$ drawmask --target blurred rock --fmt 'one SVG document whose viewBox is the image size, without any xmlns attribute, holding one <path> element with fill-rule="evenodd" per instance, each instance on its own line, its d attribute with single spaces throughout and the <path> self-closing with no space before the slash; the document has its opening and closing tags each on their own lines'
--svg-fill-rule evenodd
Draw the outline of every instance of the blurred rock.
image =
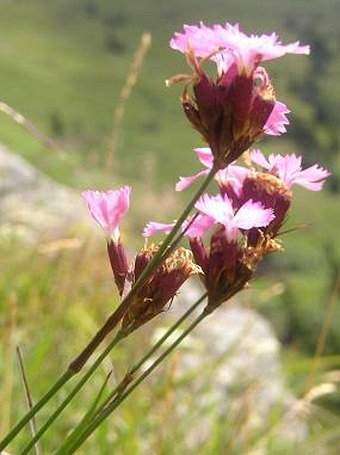
<svg viewBox="0 0 340 455">
<path fill-rule="evenodd" d="M 73 226 L 89 226 L 89 219 L 85 205 L 80 194 L 54 181 L 35 168 L 21 157 L 12 153 L 1 145 L 0 150 L 0 236 L 17 236 L 31 243 L 43 240 L 48 240 L 64 236 Z"/>
<path fill-rule="evenodd" d="M 237 298 L 222 306 L 204 320 L 186 339 L 174 356 L 173 380 L 178 386 L 173 390 L 175 415 L 190 422 L 190 430 L 185 437 L 189 453 L 195 453 L 195 448 L 208 443 L 216 423 L 224 425 L 225 441 L 238 447 L 239 452 L 230 451 L 225 453 L 250 453 L 251 441 L 259 434 L 270 437 L 275 434 L 276 441 L 280 446 L 289 447 L 304 440 L 307 434 L 307 425 L 302 417 L 296 411 L 298 401 L 285 384 L 280 357 L 280 344 L 269 322 L 263 317 L 241 303 L 247 293 L 243 293 Z M 185 309 L 200 296 L 200 291 L 191 285 L 186 287 L 180 298 L 181 302 L 173 307 Z M 254 454 L 269 454 L 262 445 L 258 445 Z"/>
</svg>

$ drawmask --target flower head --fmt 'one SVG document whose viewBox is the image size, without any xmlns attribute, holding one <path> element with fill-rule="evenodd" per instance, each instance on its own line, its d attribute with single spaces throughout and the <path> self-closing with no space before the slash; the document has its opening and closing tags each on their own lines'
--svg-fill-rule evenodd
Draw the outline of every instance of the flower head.
<svg viewBox="0 0 340 455">
<path fill-rule="evenodd" d="M 121 297 L 124 291 L 125 282 L 129 269 L 129 261 L 124 246 L 120 240 L 120 235 L 118 226 L 122 218 L 127 212 L 129 208 L 129 201 L 131 189 L 128 185 L 115 190 L 110 190 L 105 192 L 89 190 L 83 192 L 82 194 L 87 203 L 91 215 L 98 225 L 104 230 L 107 240 L 107 251 L 115 282 L 117 287 Z"/>
<path fill-rule="evenodd" d="M 178 248 L 169 255 L 160 266 L 155 269 L 151 275 L 141 287 L 133 298 L 122 320 L 122 329 L 129 333 L 136 329 L 156 316 L 160 313 L 164 311 L 166 304 L 174 298 L 177 292 L 182 285 L 190 276 L 201 272 L 200 268 L 194 264 L 192 253 L 184 248 Z M 136 257 L 133 273 L 134 282 L 138 279 L 143 270 L 152 259 L 158 248 L 152 244 L 151 246 L 140 251 Z"/>
<path fill-rule="evenodd" d="M 208 292 L 208 303 L 206 311 L 211 311 L 244 287 L 251 277 L 258 263 L 267 252 L 276 248 L 271 239 L 261 235 L 261 231 L 273 221 L 274 217 L 273 210 L 264 208 L 261 203 L 249 200 L 235 210 L 227 195 L 209 196 L 204 194 L 197 203 L 196 207 L 201 213 L 198 224 L 203 228 L 188 232 L 191 248 L 196 262 L 202 269 L 204 274 L 201 278 Z M 210 240 L 210 249 L 206 248 L 201 237 L 211 225 L 213 230 Z M 255 244 L 248 245 L 248 236 L 257 231 L 259 235 Z M 190 227 L 195 228 L 195 219 Z M 257 228 L 261 228 L 260 232 Z"/>
<path fill-rule="evenodd" d="M 182 230 L 184 235 L 188 237 L 195 262 L 203 273 L 200 276 L 208 292 L 208 305 L 205 311 L 211 311 L 244 287 L 252 276 L 258 263 L 267 252 L 277 250 L 278 245 L 265 230 L 273 223 L 275 217 L 273 207 L 265 206 L 261 202 L 250 199 L 244 200 L 243 186 L 241 190 L 234 193 L 235 201 L 229 197 L 227 192 L 216 196 L 202 195 L 195 205 L 197 213 L 183 223 Z M 166 224 L 150 222 L 144 230 L 144 235 L 149 236 L 156 232 L 169 232 L 173 224 Z M 145 255 L 150 250 L 146 250 L 142 254 L 138 255 L 135 262 L 135 270 L 142 270 L 145 266 Z M 206 248 L 202 238 L 211 228 L 210 249 Z M 244 185 L 249 177 L 243 174 Z M 244 168 L 246 172 L 252 174 L 248 169 Z M 140 273 L 135 271 L 136 276 Z M 270 176 L 278 180 L 275 176 Z M 163 276 L 162 280 L 166 280 Z"/>
<path fill-rule="evenodd" d="M 273 209 L 265 209 L 260 202 L 254 202 L 251 200 L 246 201 L 237 211 L 235 211 L 227 195 L 223 196 L 219 195 L 211 197 L 206 194 L 201 197 L 195 206 L 199 211 L 209 217 L 212 221 L 212 223 L 219 223 L 224 226 L 226 235 L 230 243 L 237 240 L 237 234 L 240 229 L 247 230 L 256 227 L 260 227 L 267 226 L 274 218 Z"/>
<path fill-rule="evenodd" d="M 269 76 L 263 67 L 258 66 L 261 61 L 280 57 L 287 53 L 305 54 L 309 53 L 309 46 L 302 46 L 297 42 L 285 46 L 280 42 L 276 34 L 266 35 L 247 35 L 241 31 L 238 25 L 225 24 L 209 27 L 201 23 L 197 25 L 185 25 L 183 33 L 175 33 L 170 43 L 171 47 L 185 54 L 194 71 L 194 75 L 177 75 L 169 80 L 174 82 L 184 80 L 193 84 L 193 97 L 185 89 L 182 96 L 182 104 L 184 112 L 190 122 L 201 134 L 211 148 L 216 168 L 222 169 L 240 156 L 256 140 L 263 134 L 282 134 L 288 121 L 286 117 L 288 110 L 284 104 L 276 100 Z M 202 70 L 202 63 L 208 59 L 214 61 L 217 68 L 216 78 L 212 79 Z"/>
<path fill-rule="evenodd" d="M 297 184 L 305 188 L 313 191 L 317 191 L 321 190 L 325 180 L 330 174 L 330 172 L 316 164 L 302 170 L 302 160 L 301 156 L 297 156 L 294 154 L 283 156 L 279 154 L 277 155 L 271 154 L 267 159 L 260 150 L 253 150 L 250 155 L 251 160 L 265 169 L 270 173 L 279 177 L 290 189 L 293 184 Z"/>
<path fill-rule="evenodd" d="M 171 47 L 184 53 L 191 51 L 198 57 L 203 58 L 208 58 L 214 61 L 217 65 L 219 72 L 226 74 L 235 61 L 239 72 L 245 72 L 249 74 L 261 61 L 269 60 L 281 57 L 287 53 L 302 54 L 309 54 L 310 50 L 309 46 L 301 46 L 298 41 L 287 45 L 282 44 L 277 34 L 248 35 L 240 30 L 239 24 L 213 25 L 211 28 L 202 22 L 198 25 L 184 25 L 184 29 L 183 33 L 176 33 L 170 42 Z"/>
<path fill-rule="evenodd" d="M 112 238 L 118 242 L 119 236 L 119 230 L 118 226 L 122 218 L 127 212 L 129 208 L 129 203 L 131 187 L 125 186 L 115 190 L 104 191 L 106 192 L 89 190 L 83 192 L 82 194 L 86 201 L 92 217 L 104 231 L 108 239 Z"/>
</svg>

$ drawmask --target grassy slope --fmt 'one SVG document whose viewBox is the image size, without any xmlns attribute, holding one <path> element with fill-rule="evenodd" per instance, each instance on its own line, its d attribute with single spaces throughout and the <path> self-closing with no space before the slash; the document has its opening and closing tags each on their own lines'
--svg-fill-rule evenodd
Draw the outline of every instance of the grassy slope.
<svg viewBox="0 0 340 455">
<path fill-rule="evenodd" d="M 172 181 L 178 173 L 177 166 L 179 153 L 183 172 L 188 172 L 194 161 L 190 149 L 199 143 L 199 139 L 186 125 L 177 102 L 180 87 L 165 90 L 164 81 L 168 76 L 186 69 L 183 58 L 170 50 L 167 43 L 174 30 L 179 30 L 184 22 L 240 21 L 246 29 L 256 31 L 278 30 L 285 40 L 298 38 L 287 33 L 286 22 L 288 16 L 313 15 L 318 8 L 317 2 L 294 2 L 264 1 L 255 3 L 250 1 L 235 2 L 195 0 L 170 2 L 145 0 L 141 2 L 60 0 L 58 1 L 27 0 L 14 2 L 3 2 L 0 6 L 0 75 L 1 99 L 16 107 L 46 131 L 51 131 L 51 124 L 56 117 L 63 131 L 63 146 L 72 156 L 70 166 L 74 171 L 79 161 L 86 164 L 86 155 L 90 163 L 103 161 L 112 127 L 112 115 L 131 59 L 141 33 L 149 29 L 153 35 L 153 44 L 141 74 L 139 83 L 128 104 L 118 149 L 116 162 L 113 171 L 128 178 L 140 178 L 143 163 L 150 161 L 150 154 L 153 154 L 159 182 Z M 7 119 L 2 119 L 0 126 L 0 139 L 16 150 L 36 162 L 58 178 L 70 183 L 72 179 L 69 170 L 56 163 L 37 143 L 15 127 Z M 273 66 L 279 97 L 283 98 L 289 77 L 299 78 L 304 65 L 304 58 L 287 57 L 284 62 L 277 62 Z M 123 47 L 123 52 L 109 53 L 105 47 L 105 41 L 112 36 Z M 328 0 L 328 13 L 331 17 L 333 1 Z M 290 104 L 293 109 L 298 100 L 292 98 Z M 96 8 L 89 10 L 91 3 Z"/>
</svg>

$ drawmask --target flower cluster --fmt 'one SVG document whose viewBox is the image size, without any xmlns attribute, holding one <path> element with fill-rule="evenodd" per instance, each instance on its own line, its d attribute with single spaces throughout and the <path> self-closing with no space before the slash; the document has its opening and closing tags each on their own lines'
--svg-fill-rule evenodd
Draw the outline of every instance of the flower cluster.
<svg viewBox="0 0 340 455">
<path fill-rule="evenodd" d="M 286 131 L 285 126 L 288 122 L 286 115 L 289 111 L 283 103 L 276 100 L 274 90 L 266 70 L 258 65 L 263 61 L 280 57 L 288 53 L 309 54 L 309 46 L 300 46 L 299 42 L 283 45 L 276 34 L 266 35 L 247 35 L 241 31 L 238 24 L 234 25 L 226 23 L 225 26 L 217 25 L 209 27 L 200 22 L 200 25 L 185 25 L 183 33 L 175 33 L 170 43 L 172 48 L 184 53 L 194 73 L 190 75 L 178 74 L 169 79 L 169 83 L 183 81 L 192 84 L 193 95 L 189 94 L 187 87 L 183 90 L 182 99 L 183 109 L 189 121 L 201 134 L 211 148 L 216 168 L 222 169 L 236 159 L 246 150 L 263 134 L 279 135 Z M 207 60 L 213 61 L 216 67 L 216 75 L 213 79 L 203 70 L 202 65 Z"/>
<path fill-rule="evenodd" d="M 291 188 L 294 183 L 314 191 L 320 190 L 330 172 L 316 165 L 301 170 L 301 157 L 294 155 L 270 155 L 267 160 L 259 149 L 250 153 L 251 162 L 261 166 L 257 171 L 253 166 L 247 167 L 232 164 L 216 173 L 215 178 L 219 187 L 219 194 L 214 196 L 204 195 L 196 202 L 197 215 L 183 225 L 183 232 L 189 239 L 194 258 L 203 271 L 202 280 L 207 289 L 209 297 L 207 311 L 211 310 L 243 288 L 248 282 L 255 270 L 257 265 L 267 252 L 281 250 L 281 244 L 277 238 L 280 229 L 284 222 L 291 204 L 292 194 Z M 144 228 L 144 235 L 148 237 L 160 231 L 168 232 L 172 225 L 151 222 Z M 213 158 L 211 149 L 195 149 L 199 159 L 205 167 L 210 168 Z M 182 177 L 177 185 L 177 189 L 182 189 L 190 184 L 203 174 L 205 170 L 192 177 Z M 205 247 L 204 237 L 211 231 L 209 248 Z"/>
<path fill-rule="evenodd" d="M 173 299 L 181 285 L 193 274 L 199 274 L 208 294 L 208 301 L 205 311 L 210 312 L 245 287 L 253 275 L 258 264 L 267 253 L 283 249 L 278 237 L 292 201 L 292 186 L 296 184 L 313 191 L 319 191 L 330 172 L 316 165 L 302 169 L 302 158 L 294 154 L 284 156 L 271 154 L 268 158 L 258 149 L 247 153 L 247 166 L 234 162 L 263 134 L 279 135 L 286 131 L 288 107 L 276 100 L 270 79 L 264 68 L 258 65 L 263 61 L 283 56 L 288 53 L 309 54 L 309 47 L 295 43 L 283 45 L 276 35 L 246 35 L 235 25 L 226 24 L 209 27 L 201 23 L 197 26 L 184 26 L 184 32 L 175 34 L 170 43 L 172 48 L 183 53 L 194 72 L 188 75 L 179 74 L 171 78 L 170 82 L 186 81 L 187 85 L 182 93 L 182 105 L 186 116 L 209 146 L 194 150 L 203 168 L 198 174 L 179 178 L 176 191 L 182 191 L 201 177 L 214 174 L 219 190 L 216 195 L 202 194 L 194 202 L 195 214 L 167 224 L 152 221 L 145 226 L 143 234 L 146 239 L 159 232 L 169 234 L 181 229 L 180 236 L 188 239 L 191 251 L 170 243 L 160 261 L 138 287 L 122 319 L 122 330 L 130 332 L 163 311 L 167 303 Z M 118 224 L 129 208 L 130 187 L 123 187 L 115 191 L 103 192 L 87 191 L 83 193 L 93 217 L 106 233 L 108 253 L 119 295 L 123 296 L 137 282 L 159 251 L 159 245 L 145 246 L 130 264 L 119 236 Z M 213 79 L 201 68 L 208 59 L 216 66 L 216 75 Z M 189 94 L 188 84 L 192 84 L 192 94 Z"/>
</svg>

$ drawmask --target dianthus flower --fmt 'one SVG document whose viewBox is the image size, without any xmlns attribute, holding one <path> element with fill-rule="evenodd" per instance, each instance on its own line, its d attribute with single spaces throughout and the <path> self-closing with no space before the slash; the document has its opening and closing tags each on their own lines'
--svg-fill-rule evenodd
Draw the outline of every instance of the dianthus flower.
<svg viewBox="0 0 340 455">
<path fill-rule="evenodd" d="M 197 202 L 195 206 L 201 213 L 207 216 L 210 221 L 210 225 L 217 223 L 219 223 L 225 227 L 225 234 L 229 242 L 237 242 L 237 235 L 240 229 L 248 230 L 254 227 L 260 227 L 268 225 L 272 221 L 274 217 L 272 209 L 265 209 L 260 202 L 255 202 L 251 199 L 247 201 L 235 211 L 229 198 L 225 195 L 210 196 L 205 193 Z M 188 236 L 192 236 L 190 229 L 188 235 Z"/>
<path fill-rule="evenodd" d="M 273 210 L 264 208 L 260 202 L 247 201 L 237 209 L 233 207 L 232 202 L 226 194 L 212 197 L 204 194 L 197 203 L 196 207 L 201 214 L 198 221 L 194 220 L 186 234 L 189 238 L 192 251 L 196 262 L 201 268 L 203 272 L 202 280 L 208 292 L 208 304 L 205 311 L 211 311 L 223 302 L 242 289 L 247 284 L 255 270 L 258 263 L 267 252 L 278 248 L 274 243 L 263 239 L 254 247 L 248 245 L 247 237 L 250 231 L 264 228 L 271 223 L 274 218 Z M 205 246 L 202 237 L 211 226 L 213 226 L 213 232 L 211 236 L 209 249 Z"/>
<path fill-rule="evenodd" d="M 200 23 L 200 25 L 185 25 L 183 33 L 175 33 L 170 43 L 172 48 L 185 54 L 194 71 L 193 75 L 177 75 L 170 78 L 169 82 L 185 81 L 193 83 L 193 97 L 185 89 L 182 95 L 183 110 L 191 123 L 202 135 L 211 148 L 216 168 L 224 168 L 242 154 L 258 138 L 264 133 L 277 135 L 285 132 L 285 126 L 288 122 L 286 115 L 289 111 L 283 103 L 277 101 L 268 75 L 264 68 L 259 66 L 261 61 L 280 57 L 288 53 L 309 54 L 309 46 L 300 46 L 299 42 L 283 45 L 276 34 L 266 35 L 247 35 L 241 31 L 237 24 L 214 25 L 210 27 Z M 206 60 L 212 60 L 216 65 L 217 73 L 214 80 L 202 69 L 202 63 Z"/>
<path fill-rule="evenodd" d="M 215 178 L 220 188 L 220 194 L 212 197 L 207 195 L 202 196 L 195 205 L 198 212 L 183 224 L 183 232 L 189 239 L 196 263 L 200 266 L 203 272 L 202 280 L 208 290 L 209 300 L 207 311 L 212 310 L 218 301 L 226 300 L 244 287 L 254 272 L 258 263 L 268 252 L 281 250 L 281 245 L 277 238 L 291 205 L 293 183 L 314 191 L 320 190 L 325 180 L 329 175 L 328 171 L 317 165 L 302 169 L 301 158 L 295 154 L 287 155 L 271 155 L 267 158 L 257 149 L 249 155 L 250 160 L 262 167 L 259 171 L 249 167 L 232 165 L 218 171 Z M 151 222 L 145 227 L 144 235 L 148 237 L 157 232 L 169 232 L 173 224 Z M 202 164 L 208 169 L 212 167 L 213 155 L 209 148 L 194 150 Z M 177 185 L 182 189 L 208 170 L 203 170 L 195 176 L 181 178 Z M 203 238 L 211 227 L 212 231 L 210 241 L 210 248 L 206 247 Z"/>
<path fill-rule="evenodd" d="M 123 245 L 120 239 L 119 224 L 121 220 L 127 212 L 129 208 L 130 195 L 131 189 L 128 185 L 115 190 L 103 191 L 86 190 L 82 194 L 86 201 L 91 215 L 96 222 L 103 230 L 106 236 L 107 242 L 107 249 L 114 278 L 120 295 L 123 294 L 125 279 L 129 269 L 129 262 Z"/>
<path fill-rule="evenodd" d="M 302 170 L 302 157 L 294 154 L 286 155 L 283 156 L 279 154 L 277 155 L 271 154 L 267 159 L 260 150 L 255 150 L 250 153 L 250 159 L 255 163 L 266 169 L 268 173 L 275 175 L 281 179 L 290 189 L 293 184 L 297 184 L 305 188 L 313 191 L 317 191 L 321 190 L 325 180 L 330 174 L 330 172 L 316 164 Z"/>
<path fill-rule="evenodd" d="M 266 229 L 267 234 L 270 230 L 272 237 L 277 234 L 284 221 L 292 199 L 291 186 L 296 184 L 313 191 L 320 191 L 330 172 L 316 164 L 302 169 L 302 157 L 294 154 L 282 155 L 270 154 L 267 159 L 261 151 L 257 149 L 250 152 L 249 157 L 250 161 L 261 167 L 261 172 L 251 168 L 232 164 L 216 173 L 215 178 L 220 188 L 222 194 L 227 194 L 236 209 L 248 200 L 260 201 L 267 208 L 274 208 L 275 218 Z M 181 177 L 176 186 L 176 191 L 181 191 L 203 175 L 207 174 L 213 165 L 213 156 L 210 148 L 198 148 L 194 150 L 199 160 L 206 168 L 195 175 L 187 177 Z"/>
<path fill-rule="evenodd" d="M 198 212 L 195 216 L 185 222 L 183 226 L 183 232 L 189 239 L 195 261 L 202 271 L 201 278 L 208 292 L 208 305 L 205 311 L 211 311 L 217 306 L 243 288 L 251 277 L 259 261 L 267 251 L 277 249 L 276 243 L 262 240 L 254 246 L 248 247 L 247 235 L 254 230 L 264 229 L 273 221 L 274 217 L 273 209 L 263 207 L 262 203 L 249 200 L 238 206 L 236 210 L 227 195 L 209 196 L 205 193 L 197 202 L 195 206 Z M 148 237 L 157 232 L 168 232 L 172 224 L 166 224 L 151 222 L 145 226 L 144 235 Z M 209 251 L 205 246 L 202 239 L 211 227 L 213 231 L 211 237 Z"/>
<path fill-rule="evenodd" d="M 82 194 L 86 201 L 92 217 L 104 231 L 108 239 L 112 238 L 113 240 L 117 241 L 120 237 L 118 225 L 129 209 L 129 204 L 131 189 L 128 185 L 115 190 L 101 191 L 86 190 Z"/>
<path fill-rule="evenodd" d="M 292 185 L 297 184 L 307 189 L 314 191 L 320 191 L 325 180 L 330 174 L 327 170 L 321 167 L 316 164 L 305 169 L 301 168 L 302 158 L 294 154 L 288 155 L 277 155 L 271 154 L 267 159 L 260 150 L 250 152 L 249 159 L 263 168 L 257 172 L 255 169 L 249 169 L 244 173 L 238 173 L 238 183 L 235 185 L 235 175 L 232 180 L 228 174 L 228 168 L 219 172 L 217 180 L 220 187 L 221 194 L 227 194 L 232 201 L 234 208 L 240 207 L 246 201 L 250 199 L 261 202 L 264 207 L 274 209 L 275 219 L 263 230 L 261 235 L 266 235 L 272 238 L 276 237 L 285 220 L 291 204 L 292 196 Z M 253 231 L 252 235 L 247 236 L 250 243 L 256 243 L 259 237 L 258 231 Z"/>
</svg>

